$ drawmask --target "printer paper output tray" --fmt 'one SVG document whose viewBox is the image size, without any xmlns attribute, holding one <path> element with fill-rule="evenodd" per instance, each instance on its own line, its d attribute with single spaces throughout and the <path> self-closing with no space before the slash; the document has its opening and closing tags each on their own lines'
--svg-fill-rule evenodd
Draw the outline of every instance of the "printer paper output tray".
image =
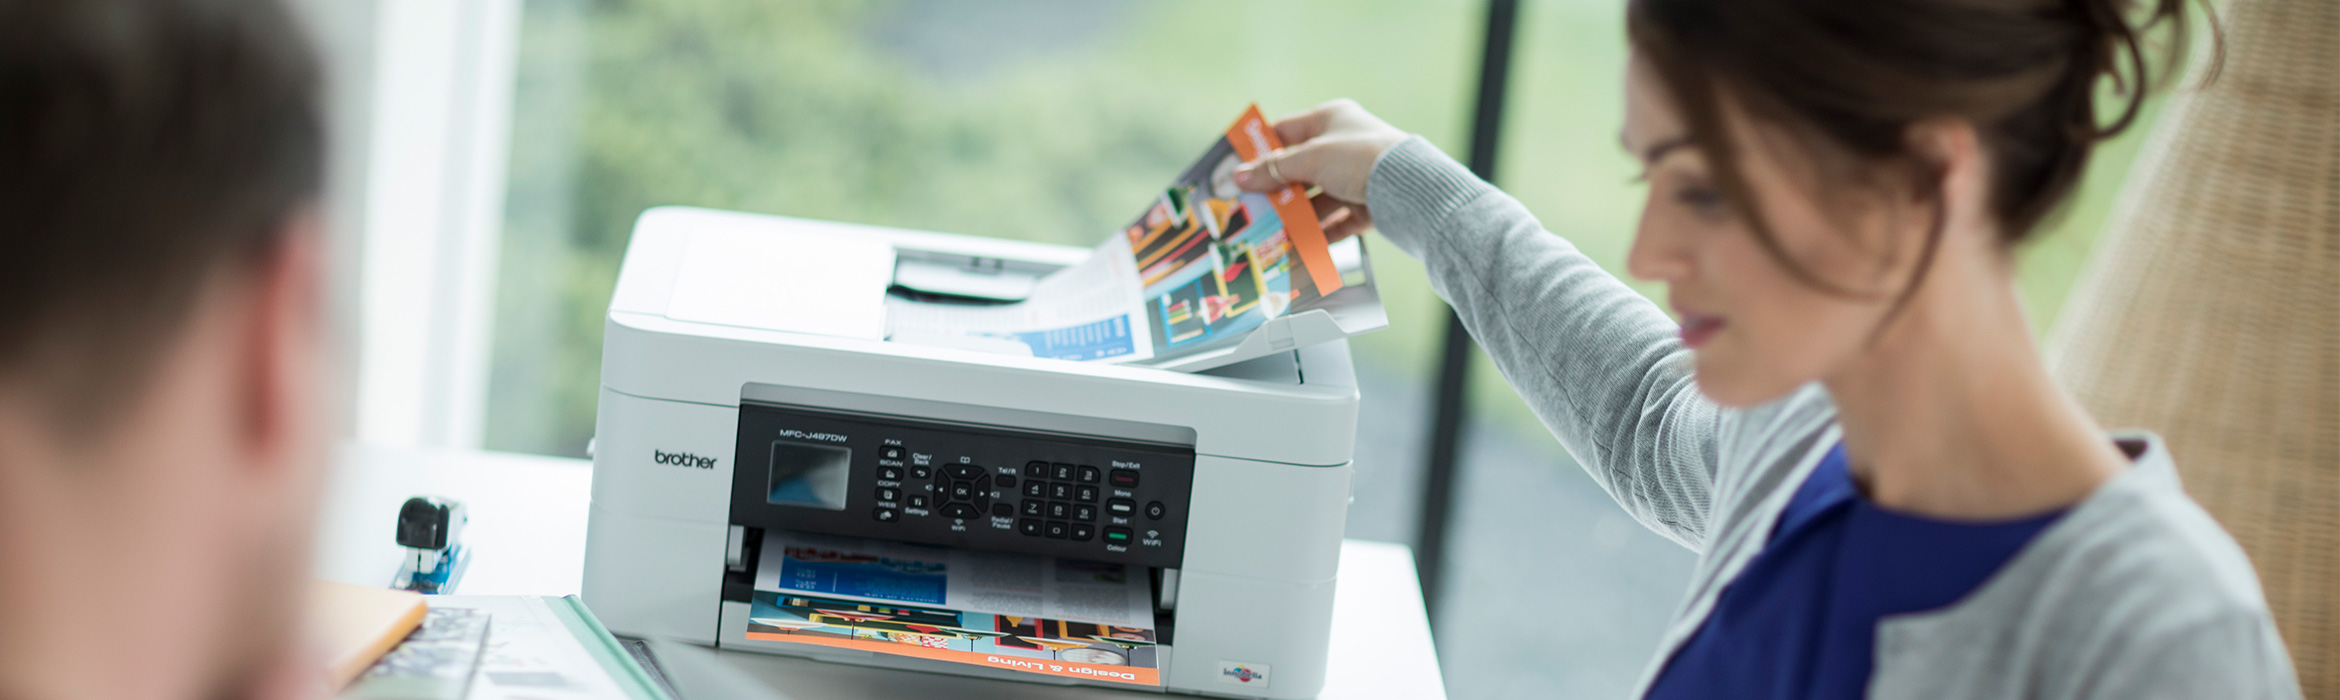
<svg viewBox="0 0 2340 700">
<path fill-rule="evenodd" d="M 1368 299 L 1362 302 L 1342 303 L 1315 308 L 1269 320 L 1234 345 L 1152 361 L 1128 363 L 1132 365 L 1188 372 L 1203 371 L 1385 328 L 1388 324 L 1386 313 L 1371 288 L 1359 287 L 1336 292 L 1335 299 L 1353 292 Z"/>
</svg>

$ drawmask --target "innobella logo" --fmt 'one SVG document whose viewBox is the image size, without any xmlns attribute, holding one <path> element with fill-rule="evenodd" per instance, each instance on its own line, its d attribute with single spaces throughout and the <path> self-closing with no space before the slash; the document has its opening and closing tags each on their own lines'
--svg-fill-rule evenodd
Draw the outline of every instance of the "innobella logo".
<svg viewBox="0 0 2340 700">
<path fill-rule="evenodd" d="M 1263 689 L 1270 685 L 1269 666 L 1265 664 L 1241 663 L 1221 660 L 1219 664 L 1220 670 L 1219 681 L 1223 683 L 1252 686 Z"/>
<path fill-rule="evenodd" d="M 704 469 L 713 469 L 717 459 L 712 457 L 702 457 L 686 452 L 669 452 L 654 450 L 654 461 L 658 464 Z"/>
</svg>

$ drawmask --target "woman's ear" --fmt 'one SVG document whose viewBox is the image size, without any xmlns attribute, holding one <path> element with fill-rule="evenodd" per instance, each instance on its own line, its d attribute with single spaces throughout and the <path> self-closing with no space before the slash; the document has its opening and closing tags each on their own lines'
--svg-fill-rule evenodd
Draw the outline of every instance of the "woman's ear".
<svg viewBox="0 0 2340 700">
<path fill-rule="evenodd" d="M 1945 244 L 1957 236 L 1986 233 L 1996 242 L 1997 226 L 1990 214 L 1989 191 L 1990 157 L 1981 145 L 1978 133 L 1970 122 L 1960 119 L 1939 118 L 1920 121 L 1910 126 L 1906 137 L 1910 151 L 1918 160 L 1919 171 L 1911 184 L 1913 203 L 1925 208 L 1940 207 L 1939 217 Z"/>
</svg>

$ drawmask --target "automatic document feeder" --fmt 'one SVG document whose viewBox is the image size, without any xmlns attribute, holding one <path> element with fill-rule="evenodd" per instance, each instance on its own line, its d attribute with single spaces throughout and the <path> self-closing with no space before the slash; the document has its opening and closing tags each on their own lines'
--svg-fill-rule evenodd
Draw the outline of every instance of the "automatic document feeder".
<svg viewBox="0 0 2340 700">
<path fill-rule="evenodd" d="M 607 316 L 583 597 L 614 632 L 852 663 L 1030 681 L 1261 698 L 1312 698 L 1323 686 L 1338 557 L 1349 493 L 1358 394 L 1345 342 L 1299 343 L 1220 354 L 1231 363 L 1200 372 L 1046 359 L 884 340 L 840 308 L 880 314 L 902 281 L 844 279 L 837 268 L 861 265 L 848 250 L 825 270 L 781 258 L 813 236 L 885 243 L 884 274 L 922 277 L 923 298 L 952 295 L 951 276 L 968 276 L 964 297 L 1012 296 L 1048 271 L 1080 262 L 1090 251 L 1067 247 L 681 208 L 649 210 L 635 228 Z M 1369 297 L 1314 322 L 1386 325 L 1377 302 Z M 802 281 L 755 280 L 773 270 L 793 270 L 831 290 L 806 299 Z M 725 301 L 724 292 L 768 298 Z"/>
</svg>

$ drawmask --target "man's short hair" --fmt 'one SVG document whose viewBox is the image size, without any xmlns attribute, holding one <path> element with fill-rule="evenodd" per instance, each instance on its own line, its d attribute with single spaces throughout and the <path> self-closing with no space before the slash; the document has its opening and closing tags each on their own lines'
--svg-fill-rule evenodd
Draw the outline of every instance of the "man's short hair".
<svg viewBox="0 0 2340 700">
<path fill-rule="evenodd" d="M 183 330 L 198 292 L 223 272 L 247 267 L 276 247 L 289 219 L 321 190 L 324 133 L 318 62 L 293 18 L 276 0 L 0 0 L 0 384 L 31 388 L 67 434 L 89 435 L 144 384 L 163 351 Z"/>
</svg>

